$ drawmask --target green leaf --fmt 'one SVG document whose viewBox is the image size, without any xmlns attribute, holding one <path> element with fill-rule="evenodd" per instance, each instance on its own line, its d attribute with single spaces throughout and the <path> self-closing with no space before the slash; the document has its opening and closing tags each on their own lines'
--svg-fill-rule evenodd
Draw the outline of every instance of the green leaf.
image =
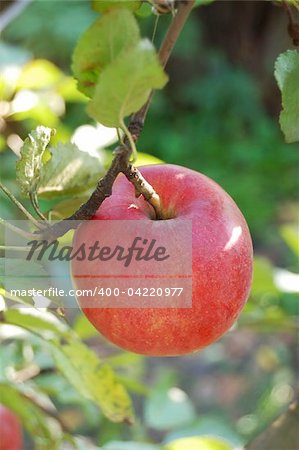
<svg viewBox="0 0 299 450">
<path fill-rule="evenodd" d="M 60 143 L 55 147 L 51 147 L 49 150 L 51 157 L 41 169 L 40 174 L 40 180 L 38 186 L 38 193 L 40 197 L 53 197 L 62 196 L 84 192 L 95 185 L 103 171 L 103 168 L 100 157 L 92 156 L 86 152 L 80 151 L 76 145 L 71 143 L 64 144 Z"/>
<path fill-rule="evenodd" d="M 173 429 L 191 422 L 196 417 L 193 405 L 185 392 L 178 388 L 174 387 L 169 389 L 162 387 L 154 389 L 146 401 L 145 408 L 145 422 L 148 427 L 160 430 L 164 430 Z"/>
<path fill-rule="evenodd" d="M 70 331 L 66 324 L 65 324 L 60 320 L 53 314 L 48 312 L 43 311 L 43 312 L 33 308 L 27 309 L 28 308 L 23 309 L 7 309 L 4 313 L 6 323 L 24 328 L 27 330 L 40 335 L 42 337 L 52 339 L 50 338 L 65 337 L 65 338 L 69 335 Z"/>
<path fill-rule="evenodd" d="M 217 438 L 206 436 L 204 437 L 196 437 L 184 438 L 176 440 L 166 445 L 162 450 L 187 450 L 185 449 L 192 450 L 233 450 L 233 448 L 225 442 Z"/>
<path fill-rule="evenodd" d="M 100 74 L 106 66 L 110 64 L 120 53 L 136 44 L 140 37 L 137 23 L 132 13 L 125 9 L 110 11 L 96 20 L 81 37 L 74 51 L 72 69 L 75 77 L 78 81 L 78 89 L 89 97 L 93 96 L 94 90 Z"/>
<path fill-rule="evenodd" d="M 152 15 L 152 6 L 151 4 L 146 2 L 142 2 L 142 3 L 138 10 L 135 12 L 137 16 L 141 18 L 145 18 Z"/>
<path fill-rule="evenodd" d="M 103 450 L 161 450 L 161 447 L 156 445 L 144 443 L 140 443 L 128 441 L 129 442 L 115 441 L 111 441 L 103 446 Z"/>
<path fill-rule="evenodd" d="M 299 256 L 299 240 L 298 242 L 299 231 L 298 227 L 290 225 L 285 225 L 281 227 L 280 228 L 280 234 L 286 243 L 296 256 Z"/>
<path fill-rule="evenodd" d="M 133 417 L 133 413 L 130 398 L 126 390 L 118 380 L 114 372 L 109 365 L 102 363 L 96 354 L 80 341 L 77 335 L 65 324 L 52 314 L 38 311 L 24 309 L 26 310 L 8 310 L 4 311 L 5 322 L 14 325 L 22 327 L 34 333 L 44 339 L 47 343 L 58 368 L 63 375 L 81 396 L 92 401 L 99 406 L 106 417 L 115 422 L 132 421 Z"/>
<path fill-rule="evenodd" d="M 135 162 L 134 163 L 135 166 L 137 166 L 152 165 L 157 164 L 163 164 L 163 161 L 160 159 L 150 154 L 144 153 L 138 151 L 137 157 Z"/>
<path fill-rule="evenodd" d="M 44 289 L 50 286 L 49 281 L 49 275 L 40 263 L 31 261 L 29 262 L 21 258 L 0 258 L 0 286 L 2 286 L 9 291 L 12 289 L 23 291 L 24 294 L 33 288 L 32 283 L 32 275 L 34 272 L 34 287 L 36 290 L 40 289 Z M 22 295 L 21 300 L 30 299 L 33 307 L 32 295 Z"/>
<path fill-rule="evenodd" d="M 111 127 L 121 127 L 125 117 L 139 110 L 146 102 L 152 89 L 161 89 L 166 83 L 168 79 L 159 61 L 154 48 L 149 40 L 145 39 L 139 42 L 135 47 L 126 52 L 122 52 L 102 73 L 97 84 L 94 96 L 87 109 L 90 115 L 104 125 Z"/>
<path fill-rule="evenodd" d="M 18 89 L 32 89 L 34 90 L 46 88 L 56 85 L 64 76 L 58 67 L 49 61 L 39 59 L 41 60 L 35 60 L 30 62 L 24 66 L 20 75 L 18 79 L 17 84 Z"/>
<path fill-rule="evenodd" d="M 29 135 L 25 140 L 21 150 L 21 157 L 16 164 L 16 178 L 20 188 L 25 195 L 36 191 L 36 188 L 39 182 L 41 168 L 42 166 L 42 158 L 48 144 L 49 144 L 51 137 L 54 133 L 54 129 L 47 128 L 39 125 L 35 130 L 31 131 Z"/>
<path fill-rule="evenodd" d="M 100 12 L 104 12 L 113 9 L 125 8 L 131 10 L 131 11 L 135 11 L 139 9 L 141 4 L 141 1 L 135 0 L 132 1 L 128 0 L 93 0 L 92 3 L 92 7 L 95 11 Z"/>
<path fill-rule="evenodd" d="M 96 354 L 81 342 L 72 340 L 74 341 L 56 347 L 52 353 L 58 367 L 63 374 L 76 389 L 82 395 L 86 398 L 94 401 L 101 409 L 105 416 L 114 422 L 132 421 L 133 414 L 130 399 L 124 387 L 118 381 L 112 369 L 106 364 L 102 364 Z"/>
<path fill-rule="evenodd" d="M 60 448 L 60 440 L 62 436 L 58 423 L 57 422 L 53 428 L 53 420 L 46 414 L 32 401 L 23 394 L 16 386 L 6 383 L 0 383 L 0 395 L 1 403 L 16 413 L 25 429 L 28 431 L 35 443 L 35 450 L 55 450 Z"/>
<path fill-rule="evenodd" d="M 73 327 L 73 328 L 78 335 L 82 340 L 89 339 L 93 337 L 98 335 L 98 333 L 96 329 L 86 317 L 86 316 L 82 314 L 78 315 L 74 322 Z"/>
<path fill-rule="evenodd" d="M 73 214 L 80 206 L 88 200 L 89 196 L 85 194 L 85 195 L 80 196 L 76 197 L 70 197 L 65 200 L 63 200 L 56 204 L 55 205 L 51 211 L 51 218 L 54 220 L 60 220 L 64 218 L 66 218 Z"/>
<path fill-rule="evenodd" d="M 299 141 L 299 52 L 295 50 L 289 50 L 279 56 L 275 65 L 275 76 L 282 94 L 282 103 L 283 109 L 280 115 L 280 122 L 281 128 L 285 136 L 286 142 L 290 143 Z"/>
<path fill-rule="evenodd" d="M 266 293 L 269 294 L 277 294 L 279 291 L 275 285 L 274 280 L 273 268 L 269 260 L 265 258 L 261 257 L 254 257 L 253 279 L 251 291 L 253 296 L 260 296 Z"/>
<path fill-rule="evenodd" d="M 224 419 L 219 416 L 207 415 L 199 417 L 189 425 L 172 431 L 165 436 L 164 441 L 166 443 L 171 442 L 178 439 L 187 437 L 202 436 L 213 436 L 224 440 L 231 444 L 235 448 L 243 448 L 244 442 L 239 436 Z"/>
</svg>

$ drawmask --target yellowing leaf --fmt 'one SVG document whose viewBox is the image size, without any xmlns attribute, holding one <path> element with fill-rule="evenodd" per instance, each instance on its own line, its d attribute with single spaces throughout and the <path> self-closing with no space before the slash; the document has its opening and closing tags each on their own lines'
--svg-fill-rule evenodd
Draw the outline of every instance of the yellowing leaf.
<svg viewBox="0 0 299 450">
<path fill-rule="evenodd" d="M 118 381 L 113 371 L 110 366 L 106 364 L 102 364 L 96 354 L 81 342 L 72 340 L 72 342 L 60 345 L 52 349 L 53 356 L 59 369 L 80 394 L 96 403 L 110 420 L 116 422 L 131 421 L 133 416 L 132 408 L 130 399 L 124 387 Z"/>
<path fill-rule="evenodd" d="M 299 230 L 298 226 L 287 225 L 283 225 L 285 226 L 280 227 L 280 233 L 282 237 L 291 250 L 293 251 L 295 255 L 299 256 Z"/>
<path fill-rule="evenodd" d="M 102 73 L 97 84 L 94 96 L 87 109 L 90 115 L 95 119 L 104 125 L 110 127 L 121 127 L 124 118 L 140 109 L 144 105 L 148 98 L 152 89 L 159 89 L 163 88 L 168 79 L 159 61 L 154 48 L 148 39 L 144 39 L 128 51 L 121 54 L 110 64 L 105 69 Z"/>
<path fill-rule="evenodd" d="M 132 421 L 133 417 L 132 407 L 130 398 L 124 386 L 120 383 L 111 367 L 100 360 L 94 351 L 88 348 L 84 343 L 80 341 L 76 333 L 51 313 L 38 311 L 27 308 L 21 311 L 13 309 L 9 309 L 3 312 L 6 323 L 21 327 L 41 337 L 47 343 L 58 368 L 67 381 L 84 397 L 92 401 L 101 408 L 106 417 L 115 422 Z"/>
<path fill-rule="evenodd" d="M 108 11 L 105 15 L 100 16 L 87 30 L 81 37 L 74 52 L 72 68 L 75 77 L 78 81 L 78 89 L 85 94 L 90 97 L 92 96 L 99 76 L 103 69 L 110 63 L 123 51 L 134 45 L 140 39 L 138 25 L 132 13 L 125 9 Z"/>
</svg>

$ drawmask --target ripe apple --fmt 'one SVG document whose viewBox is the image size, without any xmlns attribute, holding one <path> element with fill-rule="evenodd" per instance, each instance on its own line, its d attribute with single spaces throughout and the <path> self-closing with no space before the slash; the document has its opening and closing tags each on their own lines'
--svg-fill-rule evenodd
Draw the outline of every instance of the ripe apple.
<svg viewBox="0 0 299 450">
<path fill-rule="evenodd" d="M 23 446 L 23 442 L 22 431 L 20 423 L 16 415 L 11 411 L 2 405 L 0 405 L 0 450 L 22 450 Z"/>
<path fill-rule="evenodd" d="M 172 356 L 186 354 L 197 351 L 212 343 L 225 333 L 236 320 L 248 297 L 252 278 L 252 244 L 250 235 L 245 219 L 231 197 L 216 183 L 204 175 L 187 168 L 173 165 L 162 164 L 143 167 L 139 170 L 160 196 L 165 220 L 155 220 L 152 207 L 141 197 L 136 199 L 133 186 L 123 175 L 119 175 L 113 187 L 113 194 L 104 202 L 91 220 L 80 225 L 75 234 L 73 244 L 76 249 L 83 243 L 88 244 L 96 240 L 104 240 L 104 221 L 118 220 L 127 221 L 133 220 L 154 221 L 165 244 L 171 245 L 171 239 L 177 238 L 184 253 L 185 237 L 182 232 L 174 233 L 184 219 L 192 220 L 192 307 L 156 308 L 131 308 L 93 308 L 83 295 L 78 294 L 77 299 L 82 311 L 99 332 L 110 341 L 120 347 L 140 354 L 156 356 Z M 92 273 L 87 261 L 78 261 L 74 259 L 72 263 L 73 280 L 76 288 L 81 290 L 93 288 L 100 282 L 91 276 L 77 277 L 78 270 L 85 266 L 85 274 Z M 136 233 L 136 228 L 128 223 L 128 242 Z M 105 282 L 113 287 L 113 278 Z M 159 264 L 155 261 L 150 261 L 148 266 L 150 271 L 150 264 Z M 113 276 L 113 264 L 109 273 Z M 114 236 L 116 244 L 118 236 Z"/>
</svg>

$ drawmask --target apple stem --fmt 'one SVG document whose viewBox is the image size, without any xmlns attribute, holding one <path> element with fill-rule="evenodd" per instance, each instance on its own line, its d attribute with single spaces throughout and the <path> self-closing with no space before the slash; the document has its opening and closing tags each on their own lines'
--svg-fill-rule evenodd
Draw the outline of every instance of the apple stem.
<svg viewBox="0 0 299 450">
<path fill-rule="evenodd" d="M 155 212 L 156 220 L 160 220 L 164 219 L 162 206 L 161 202 L 160 197 L 154 189 L 143 176 L 137 168 L 130 164 L 129 164 L 127 169 L 123 172 L 129 181 L 134 185 L 136 198 L 140 197 L 142 195 L 147 202 L 152 206 Z"/>
</svg>

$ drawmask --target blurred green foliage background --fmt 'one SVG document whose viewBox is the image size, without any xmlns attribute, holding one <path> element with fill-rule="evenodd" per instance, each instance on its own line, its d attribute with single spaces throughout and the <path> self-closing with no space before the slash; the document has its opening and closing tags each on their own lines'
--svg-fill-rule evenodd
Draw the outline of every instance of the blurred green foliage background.
<svg viewBox="0 0 299 450">
<path fill-rule="evenodd" d="M 237 448 L 265 427 L 293 399 L 296 383 L 296 348 L 298 333 L 298 279 L 294 278 L 298 261 L 298 236 L 297 232 L 299 175 L 298 170 L 299 144 L 286 145 L 278 123 L 280 96 L 273 80 L 274 61 L 279 52 L 291 46 L 287 34 L 287 22 L 282 10 L 264 2 L 242 2 L 242 8 L 235 2 L 222 2 L 197 9 L 189 21 L 179 41 L 168 69 L 171 81 L 164 91 L 156 94 L 137 148 L 168 163 L 180 164 L 204 173 L 219 183 L 236 201 L 247 220 L 253 236 L 256 254 L 254 283 L 250 300 L 236 327 L 222 339 L 199 354 L 182 358 L 145 358 L 117 351 L 98 337 L 81 317 L 71 317 L 76 330 L 119 371 L 119 375 L 133 395 L 139 419 L 134 427 L 113 424 L 95 414 L 93 406 L 82 400 L 50 370 L 54 364 L 36 341 L 8 340 L 0 355 L 6 365 L 12 364 L 19 370 L 30 361 L 38 362 L 46 373 L 38 378 L 38 385 L 52 396 L 63 418 L 75 432 L 94 437 L 98 444 L 121 440 L 167 442 L 178 437 L 211 434 L 225 438 L 233 448 Z M 15 181 L 15 164 L 20 143 L 32 128 L 40 124 L 58 129 L 54 141 L 69 139 L 80 125 L 94 124 L 85 112 L 86 100 L 77 90 L 70 72 L 71 54 L 79 35 L 97 17 L 86 1 L 63 2 L 33 1 L 4 28 L 0 45 L 0 179 L 19 197 Z M 44 211 L 53 207 L 64 216 L 73 210 L 83 199 L 61 197 L 40 202 Z M 15 208 L 1 195 L 1 218 L 18 218 Z M 102 160 L 103 172 L 111 157 L 111 147 L 105 148 L 99 143 L 98 152 Z M 155 21 L 152 17 L 140 19 L 144 35 L 151 35 Z M 155 43 L 159 44 L 170 18 L 159 19 Z M 125 450 L 120 444 L 110 444 L 106 450 Z"/>
</svg>

